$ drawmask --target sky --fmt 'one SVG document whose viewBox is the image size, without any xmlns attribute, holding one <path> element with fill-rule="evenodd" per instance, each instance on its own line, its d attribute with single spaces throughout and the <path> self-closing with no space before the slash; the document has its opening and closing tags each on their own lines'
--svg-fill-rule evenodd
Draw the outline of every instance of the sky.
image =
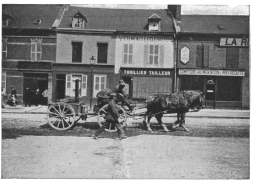
<svg viewBox="0 0 253 180">
<path fill-rule="evenodd" d="M 235 5 L 231 4 L 225 5 L 210 5 L 206 4 L 204 5 L 182 5 L 181 8 L 181 13 L 184 14 L 199 14 L 214 15 L 212 14 L 219 15 L 249 15 L 250 13 L 250 6 L 248 5 Z M 167 4 L 85 4 L 81 4 L 78 6 L 90 7 L 94 7 L 101 8 L 99 7 L 108 8 L 119 8 L 126 9 L 124 8 L 131 9 L 165 9 L 167 8 Z"/>
</svg>

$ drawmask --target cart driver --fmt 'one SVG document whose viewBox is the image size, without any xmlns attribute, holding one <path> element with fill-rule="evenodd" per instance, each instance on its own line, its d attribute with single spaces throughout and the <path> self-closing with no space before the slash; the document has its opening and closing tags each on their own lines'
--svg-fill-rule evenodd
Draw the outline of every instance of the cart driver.
<svg viewBox="0 0 253 180">
<path fill-rule="evenodd" d="M 134 107 L 133 108 L 133 104 L 130 104 L 128 100 L 125 98 L 126 94 L 126 90 L 124 81 L 122 80 L 120 80 L 119 83 L 115 88 L 113 92 L 117 94 L 119 99 L 121 99 L 122 103 L 126 104 L 130 111 L 132 111 Z"/>
</svg>

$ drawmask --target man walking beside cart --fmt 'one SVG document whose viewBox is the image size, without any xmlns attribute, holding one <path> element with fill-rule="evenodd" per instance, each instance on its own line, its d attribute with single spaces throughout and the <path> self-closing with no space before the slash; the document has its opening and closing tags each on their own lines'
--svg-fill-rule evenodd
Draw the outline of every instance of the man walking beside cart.
<svg viewBox="0 0 253 180">
<path fill-rule="evenodd" d="M 93 136 L 94 139 L 98 139 L 98 137 L 106 128 L 110 123 L 114 124 L 117 129 L 118 135 L 120 140 L 128 137 L 124 134 L 124 132 L 121 126 L 121 125 L 118 120 L 120 116 L 117 109 L 115 101 L 116 99 L 116 94 L 112 92 L 109 98 L 108 109 L 107 113 L 105 117 L 106 122 L 99 128 Z"/>
</svg>

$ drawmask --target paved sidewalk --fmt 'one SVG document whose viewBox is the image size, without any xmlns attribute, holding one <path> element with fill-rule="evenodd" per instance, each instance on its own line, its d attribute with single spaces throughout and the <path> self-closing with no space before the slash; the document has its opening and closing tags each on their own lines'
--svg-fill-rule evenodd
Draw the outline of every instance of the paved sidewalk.
<svg viewBox="0 0 253 180">
<path fill-rule="evenodd" d="M 238 110 L 218 109 L 203 109 L 198 112 L 190 112 L 186 114 L 187 117 L 206 118 L 206 117 L 211 118 L 232 118 L 249 119 L 250 117 L 250 110 Z M 47 106 L 38 106 L 26 107 L 19 105 L 15 107 L 7 106 L 4 109 L 3 107 L 1 113 L 7 113 L 34 114 L 47 114 Z M 163 116 L 176 116 L 176 114 L 166 114 Z M 138 111 L 139 110 L 135 111 L 138 112 Z"/>
</svg>

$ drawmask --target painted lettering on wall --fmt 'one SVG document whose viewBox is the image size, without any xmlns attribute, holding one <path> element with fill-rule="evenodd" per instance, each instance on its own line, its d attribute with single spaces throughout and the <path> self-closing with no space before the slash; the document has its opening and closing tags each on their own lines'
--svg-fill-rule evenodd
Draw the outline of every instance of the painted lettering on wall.
<svg viewBox="0 0 253 180">
<path fill-rule="evenodd" d="M 149 41 L 154 42 L 165 42 L 172 41 L 172 38 L 171 37 L 151 36 L 132 36 L 124 35 L 120 35 L 116 37 L 121 41 L 138 41 L 151 42 Z"/>
<path fill-rule="evenodd" d="M 151 75 L 166 76 L 170 76 L 170 71 L 166 71 L 154 70 L 124 70 L 124 72 L 123 70 L 124 74 L 133 75 Z"/>
<path fill-rule="evenodd" d="M 220 46 L 241 46 L 248 47 L 249 45 L 249 39 L 247 38 L 221 38 L 220 41 Z"/>
<path fill-rule="evenodd" d="M 245 76 L 245 72 L 244 71 L 234 70 L 212 70 L 196 69 L 179 69 L 179 75 L 204 75 L 221 76 Z"/>
</svg>

